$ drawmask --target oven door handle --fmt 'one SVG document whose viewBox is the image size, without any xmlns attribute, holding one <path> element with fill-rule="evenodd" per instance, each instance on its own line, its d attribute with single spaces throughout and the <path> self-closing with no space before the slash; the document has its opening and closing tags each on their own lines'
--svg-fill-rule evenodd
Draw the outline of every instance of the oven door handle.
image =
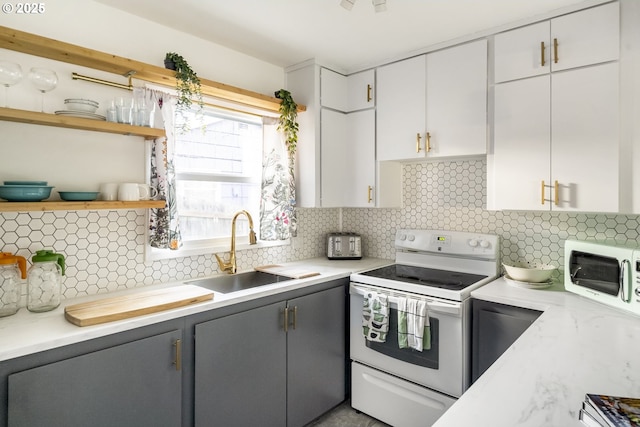
<svg viewBox="0 0 640 427">
<path fill-rule="evenodd" d="M 385 295 L 389 298 L 389 305 L 397 305 L 397 301 L 399 297 L 413 298 L 425 301 L 430 311 L 440 313 L 444 313 L 458 316 L 462 316 L 462 307 L 460 303 L 441 301 L 415 294 L 408 293 L 381 288 L 367 286 L 363 286 L 359 284 L 351 283 L 350 289 L 350 293 L 364 296 L 369 292 L 374 292 Z"/>
</svg>

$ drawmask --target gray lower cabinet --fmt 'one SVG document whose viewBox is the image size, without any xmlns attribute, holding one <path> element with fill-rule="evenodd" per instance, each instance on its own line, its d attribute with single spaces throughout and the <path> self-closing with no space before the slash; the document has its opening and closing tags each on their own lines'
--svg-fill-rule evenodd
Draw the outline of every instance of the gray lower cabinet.
<svg viewBox="0 0 640 427">
<path fill-rule="evenodd" d="M 472 382 L 478 379 L 520 336 L 542 313 L 539 311 L 481 300 L 472 299 L 472 361 L 471 366 Z"/>
<path fill-rule="evenodd" d="M 345 397 L 346 324 L 345 319 L 346 284 L 339 280 L 340 286 L 255 308 L 195 325 L 195 427 L 224 426 L 301 427 L 343 401 Z"/>
<path fill-rule="evenodd" d="M 182 336 L 182 329 L 168 332 L 25 370 L 8 375 L 8 427 L 62 426 L 67 427 L 132 426 L 173 427 L 182 425 L 182 374 L 175 362 Z"/>
</svg>

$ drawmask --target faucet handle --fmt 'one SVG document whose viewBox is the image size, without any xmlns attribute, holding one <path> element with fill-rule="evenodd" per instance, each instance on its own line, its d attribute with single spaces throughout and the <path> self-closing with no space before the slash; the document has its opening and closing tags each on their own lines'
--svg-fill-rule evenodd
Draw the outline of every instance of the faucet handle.
<svg viewBox="0 0 640 427">
<path fill-rule="evenodd" d="M 251 228 L 249 234 L 249 244 L 251 245 L 255 245 L 257 242 L 256 234 L 255 233 L 253 229 L 254 228 Z"/>
<path fill-rule="evenodd" d="M 222 259 L 218 254 L 214 254 L 216 258 L 219 267 L 221 271 L 227 272 L 233 269 L 233 265 L 231 261 L 227 262 Z"/>
</svg>

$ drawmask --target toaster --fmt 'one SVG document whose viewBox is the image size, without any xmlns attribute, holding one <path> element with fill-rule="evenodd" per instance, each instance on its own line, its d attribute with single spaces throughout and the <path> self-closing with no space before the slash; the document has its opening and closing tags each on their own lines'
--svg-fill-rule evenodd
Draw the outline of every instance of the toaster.
<svg viewBox="0 0 640 427">
<path fill-rule="evenodd" d="M 343 232 L 338 232 L 336 233 L 329 233 L 327 236 L 327 255 L 328 259 L 347 259 L 351 260 L 356 259 L 361 259 L 362 257 L 361 236 L 355 233 Z"/>
</svg>

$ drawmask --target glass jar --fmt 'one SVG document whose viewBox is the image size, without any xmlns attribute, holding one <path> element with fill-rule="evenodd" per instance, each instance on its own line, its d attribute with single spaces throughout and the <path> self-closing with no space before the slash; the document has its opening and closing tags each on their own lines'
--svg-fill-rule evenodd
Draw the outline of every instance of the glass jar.
<svg viewBox="0 0 640 427">
<path fill-rule="evenodd" d="M 21 294 L 21 285 L 23 280 L 27 278 L 26 259 L 21 256 L 16 256 L 8 252 L 0 252 L 0 317 L 12 315 L 18 311 L 19 307 L 19 302 Z"/>
<path fill-rule="evenodd" d="M 33 312 L 43 312 L 52 310 L 58 307 L 61 301 L 62 277 L 64 275 L 65 267 L 64 255 L 55 253 L 50 250 L 39 250 L 32 258 L 32 265 L 28 272 L 28 286 L 27 309 Z"/>
</svg>

